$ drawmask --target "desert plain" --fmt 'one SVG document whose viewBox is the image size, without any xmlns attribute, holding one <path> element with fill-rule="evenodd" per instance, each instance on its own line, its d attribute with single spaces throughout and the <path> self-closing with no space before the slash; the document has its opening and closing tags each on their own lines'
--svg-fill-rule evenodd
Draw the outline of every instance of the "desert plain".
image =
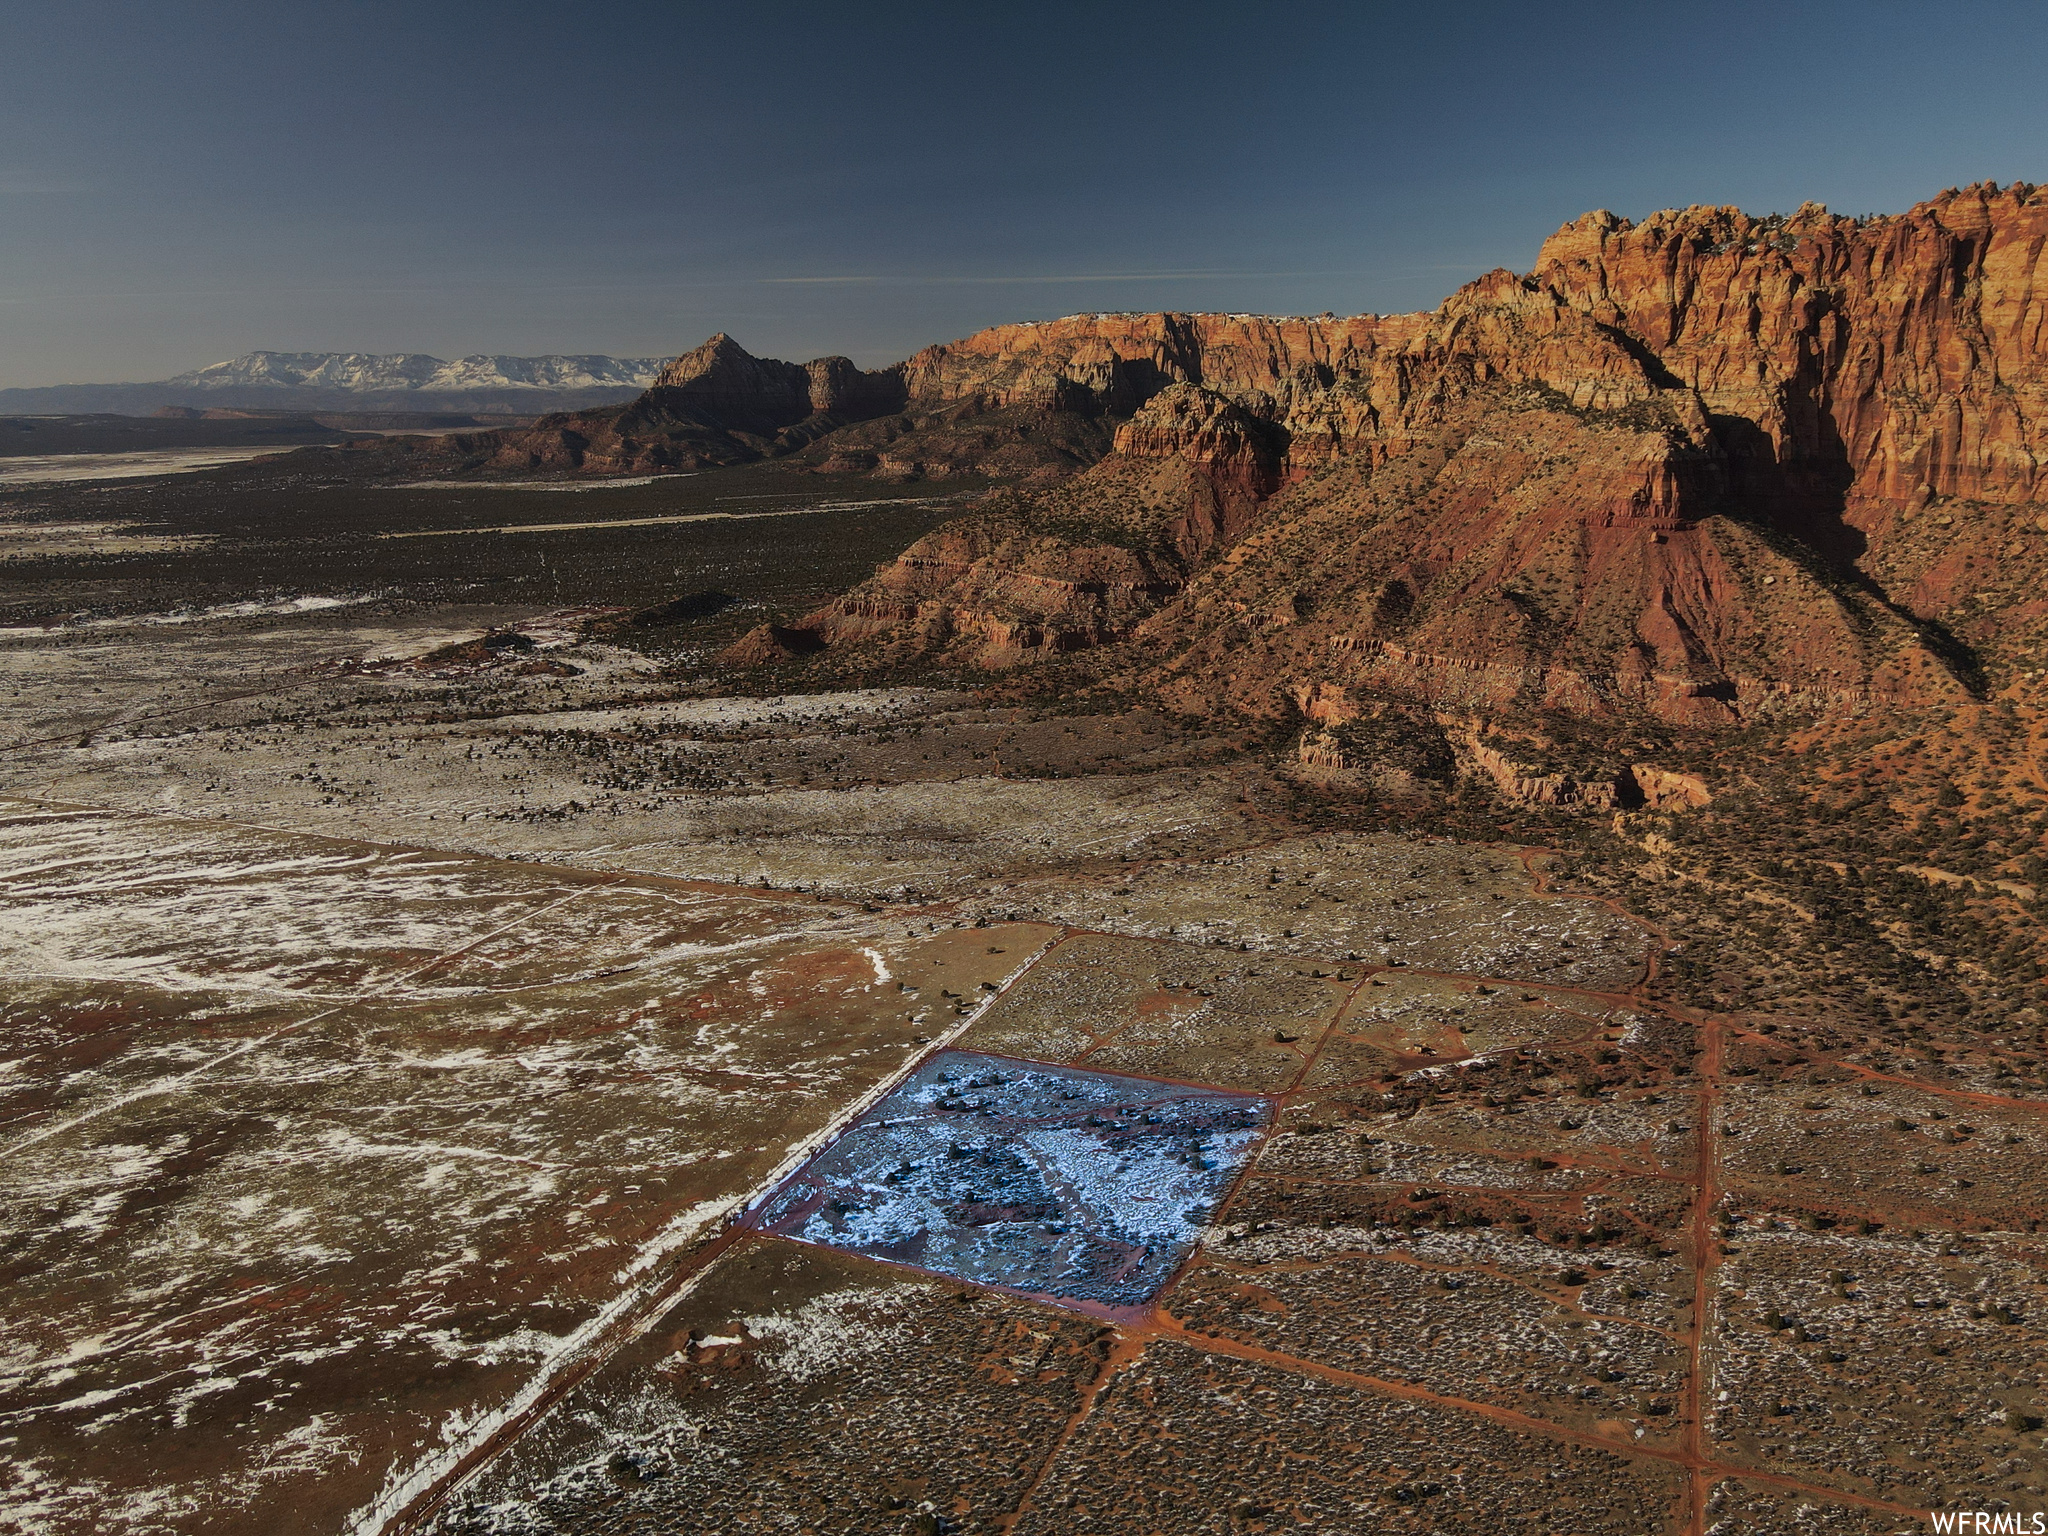
<svg viewBox="0 0 2048 1536">
<path fill-rule="evenodd" d="M 1298 752 L 1128 696 L 1031 697 L 931 665 L 841 681 L 717 662 L 746 627 L 805 610 L 955 511 L 963 494 L 740 468 L 570 491 L 368 483 L 280 459 L 146 481 L 8 489 L 0 668 L 0 969 L 6 973 L 0 1231 L 10 1307 L 0 1367 L 0 1522 L 31 1532 L 603 1532 L 1910 1531 L 1928 1508 L 2048 1492 L 2040 1144 L 2048 1126 L 2037 1029 L 1966 1030 L 1951 997 L 1925 1013 L 1946 1048 L 1910 1053 L 1840 1008 L 1774 1002 L 1771 940 L 1686 901 L 1673 869 L 1628 863 L 1679 815 L 1647 808 L 1599 825 L 1546 806 L 1422 810 L 1304 780 Z M 754 1216 L 819 1152 L 945 1051 L 1263 1108 L 1185 1207 L 1153 1291 L 1111 1314 L 1052 1292 L 808 1240 Z M 1051 1219 L 992 1198 L 947 1208 L 964 1228 Z"/>
</svg>

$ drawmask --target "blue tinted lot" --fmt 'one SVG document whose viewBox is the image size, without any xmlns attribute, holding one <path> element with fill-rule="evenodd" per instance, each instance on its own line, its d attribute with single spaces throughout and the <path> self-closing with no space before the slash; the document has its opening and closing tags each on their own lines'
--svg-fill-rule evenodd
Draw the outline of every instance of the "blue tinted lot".
<svg viewBox="0 0 2048 1536">
<path fill-rule="evenodd" d="M 1143 1308 L 1184 1261 L 1271 1117 L 1271 1101 L 1259 1095 L 1178 1085 L 960 1051 L 938 1053 L 774 1193 L 748 1220 L 761 1231 L 1113 1314 Z"/>
</svg>

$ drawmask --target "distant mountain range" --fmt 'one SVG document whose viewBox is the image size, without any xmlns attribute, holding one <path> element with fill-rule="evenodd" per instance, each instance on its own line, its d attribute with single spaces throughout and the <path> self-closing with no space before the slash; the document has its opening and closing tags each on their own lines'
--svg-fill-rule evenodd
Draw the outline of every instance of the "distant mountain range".
<svg viewBox="0 0 2048 1536">
<path fill-rule="evenodd" d="M 167 406 L 194 404 L 225 407 L 542 413 L 624 402 L 651 385 L 668 361 L 666 357 L 621 358 L 599 355 L 551 355 L 528 357 L 478 354 L 451 361 L 426 354 L 316 353 L 258 351 L 159 381 L 128 384 L 82 384 L 0 390 L 0 413 L 107 413 L 145 414 Z"/>
</svg>

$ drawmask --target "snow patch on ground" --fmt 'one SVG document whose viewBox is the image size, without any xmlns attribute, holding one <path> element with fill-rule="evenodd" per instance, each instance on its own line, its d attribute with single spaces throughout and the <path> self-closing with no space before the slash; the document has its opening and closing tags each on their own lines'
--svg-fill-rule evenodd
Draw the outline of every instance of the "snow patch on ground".
<svg viewBox="0 0 2048 1536">
<path fill-rule="evenodd" d="M 815 1298 L 793 1313 L 773 1313 L 743 1318 L 743 1326 L 752 1337 L 777 1341 L 783 1347 L 762 1357 L 769 1373 L 801 1384 L 912 1339 L 910 1320 L 902 1316 L 913 1294 L 906 1291 L 878 1292 L 869 1288 L 848 1288 Z"/>
<path fill-rule="evenodd" d="M 269 616 L 285 616 L 359 605 L 376 600 L 376 593 L 341 596 L 304 595 L 288 598 L 247 600 L 233 603 L 152 614 L 78 619 L 59 626 L 28 626 L 0 627 L 0 638 L 43 638 L 55 632 L 94 631 L 186 625 L 217 620 Z"/>
</svg>

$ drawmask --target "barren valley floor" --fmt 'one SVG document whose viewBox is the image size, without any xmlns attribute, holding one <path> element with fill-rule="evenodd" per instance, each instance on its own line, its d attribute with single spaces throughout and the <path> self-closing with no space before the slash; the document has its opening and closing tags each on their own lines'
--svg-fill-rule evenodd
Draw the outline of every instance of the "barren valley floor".
<svg viewBox="0 0 2048 1536">
<path fill-rule="evenodd" d="M 383 540 L 449 524 L 451 493 L 308 487 L 289 515 L 254 468 L 93 496 L 94 518 L 160 543 L 80 550 L 83 491 L 13 497 L 0 659 L 0 1239 L 10 1304 L 0 1379 L 0 1522 L 31 1532 L 1284 1532 L 1876 1533 L 1920 1529 L 1928 1507 L 2048 1504 L 2048 1240 L 2037 1233 L 2048 1110 L 2036 1054 L 2002 1038 L 1912 1062 L 1850 1025 L 1684 1003 L 1667 981 L 1699 939 L 1574 879 L 1550 838 L 1449 839 L 1427 825 L 1306 817 L 1270 751 L 1132 702 L 1081 713 L 992 698 L 937 674 L 765 695 L 706 682 L 714 644 L 851 581 L 940 512 L 883 487 L 824 487 L 738 471 L 560 497 L 507 490 L 453 509 L 467 524 L 568 523 L 563 532 Z M 946 1049 L 1269 1098 L 1273 1106 L 1191 1254 L 1144 1309 L 1116 1319 L 739 1225 L 738 1217 L 935 1052 Z M 688 522 L 732 496 L 795 515 Z M 717 591 L 643 631 L 623 618 L 653 603 Z"/>
</svg>

